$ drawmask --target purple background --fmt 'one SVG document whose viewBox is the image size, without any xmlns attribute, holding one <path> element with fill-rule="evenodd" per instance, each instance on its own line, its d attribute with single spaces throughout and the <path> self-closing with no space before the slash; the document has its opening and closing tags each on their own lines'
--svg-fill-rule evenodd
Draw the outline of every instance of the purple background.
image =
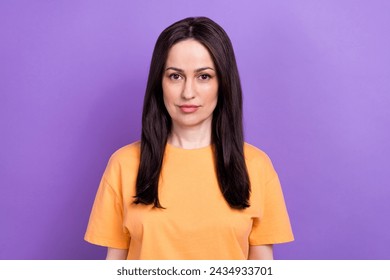
<svg viewBox="0 0 390 280">
<path fill-rule="evenodd" d="M 278 1 L 92 1 L 0 1 L 0 8 L 0 228 L 0 259 L 99 259 L 105 256 L 105 249 L 85 243 L 83 237 L 96 190 L 109 156 L 118 148 L 139 138 L 142 103 L 152 49 L 159 33 L 170 24 L 187 16 L 202 15 L 209 16 L 223 26 L 233 41 L 243 85 L 244 95 L 246 141 L 260 147 L 270 155 L 280 176 L 295 235 L 296 242 L 275 246 L 275 257 L 279 259 L 390 259 L 390 186 L 389 182 L 390 134 L 390 31 L 390 1 L 344 1 L 334 0 L 312 1 Z"/>
</svg>

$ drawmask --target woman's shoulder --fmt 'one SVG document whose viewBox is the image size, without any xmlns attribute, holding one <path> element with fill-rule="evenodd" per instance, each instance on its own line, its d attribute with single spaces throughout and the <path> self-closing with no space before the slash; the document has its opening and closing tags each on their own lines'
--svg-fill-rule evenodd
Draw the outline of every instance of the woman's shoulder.
<svg viewBox="0 0 390 280">
<path fill-rule="evenodd" d="M 268 154 L 259 148 L 253 145 L 246 143 L 244 143 L 244 155 L 247 166 L 250 172 L 252 171 L 256 171 L 261 170 L 271 176 L 275 173 L 274 167 L 272 162 Z"/>
<path fill-rule="evenodd" d="M 123 192 L 125 187 L 127 184 L 123 184 L 123 182 L 134 182 L 136 178 L 139 164 L 139 154 L 140 146 L 139 142 L 135 142 L 122 147 L 113 152 L 109 159 L 105 169 L 103 177 L 106 183 L 111 186 L 114 191 L 119 195 Z M 130 186 L 132 184 L 128 184 Z"/>
<path fill-rule="evenodd" d="M 136 142 L 131 143 L 121 147 L 114 152 L 111 156 L 109 160 L 110 163 L 113 164 L 125 165 L 134 164 L 138 165 L 140 156 L 140 141 L 136 141 Z"/>
<path fill-rule="evenodd" d="M 119 157 L 138 156 L 140 153 L 140 141 L 136 141 L 134 142 L 121 147 L 115 151 L 112 155 L 112 157 Z"/>
<path fill-rule="evenodd" d="M 246 142 L 244 144 L 244 155 L 246 159 L 246 160 L 250 161 L 255 160 L 259 161 L 263 161 L 267 162 L 271 160 L 270 159 L 266 152 L 265 152 L 261 149 L 253 145 Z"/>
</svg>

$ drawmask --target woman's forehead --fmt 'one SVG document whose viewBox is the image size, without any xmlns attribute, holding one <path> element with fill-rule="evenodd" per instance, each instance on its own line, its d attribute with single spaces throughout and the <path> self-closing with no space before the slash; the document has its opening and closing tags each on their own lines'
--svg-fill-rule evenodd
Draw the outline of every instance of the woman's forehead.
<svg viewBox="0 0 390 280">
<path fill-rule="evenodd" d="M 213 60 L 208 50 L 204 45 L 197 41 L 193 39 L 187 39 L 189 40 L 184 40 L 177 43 L 172 46 L 168 53 L 166 64 L 166 67 L 174 67 L 182 69 L 190 68 L 194 67 L 195 68 L 209 67 L 214 68 Z"/>
</svg>

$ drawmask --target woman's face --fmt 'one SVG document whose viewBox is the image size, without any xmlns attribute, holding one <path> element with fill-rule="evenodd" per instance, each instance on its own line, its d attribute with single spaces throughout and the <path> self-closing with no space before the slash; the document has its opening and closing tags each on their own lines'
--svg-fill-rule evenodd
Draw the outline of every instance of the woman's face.
<svg viewBox="0 0 390 280">
<path fill-rule="evenodd" d="M 172 120 L 173 127 L 187 128 L 206 127 L 211 128 L 212 115 L 218 100 L 218 79 L 215 66 L 211 57 L 208 51 L 202 44 L 195 40 L 190 39 L 176 43 L 169 51 L 163 74 L 162 82 L 163 96 L 165 106 Z"/>
</svg>

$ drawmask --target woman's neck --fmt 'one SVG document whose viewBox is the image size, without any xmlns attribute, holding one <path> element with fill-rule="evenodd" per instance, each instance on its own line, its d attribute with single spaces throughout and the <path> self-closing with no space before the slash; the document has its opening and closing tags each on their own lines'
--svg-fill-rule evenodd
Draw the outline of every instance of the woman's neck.
<svg viewBox="0 0 390 280">
<path fill-rule="evenodd" d="M 177 126 L 173 125 L 171 132 L 168 138 L 168 143 L 176 147 L 187 149 L 195 149 L 205 147 L 211 145 L 211 125 L 208 127 L 188 127 L 184 128 Z"/>
</svg>

